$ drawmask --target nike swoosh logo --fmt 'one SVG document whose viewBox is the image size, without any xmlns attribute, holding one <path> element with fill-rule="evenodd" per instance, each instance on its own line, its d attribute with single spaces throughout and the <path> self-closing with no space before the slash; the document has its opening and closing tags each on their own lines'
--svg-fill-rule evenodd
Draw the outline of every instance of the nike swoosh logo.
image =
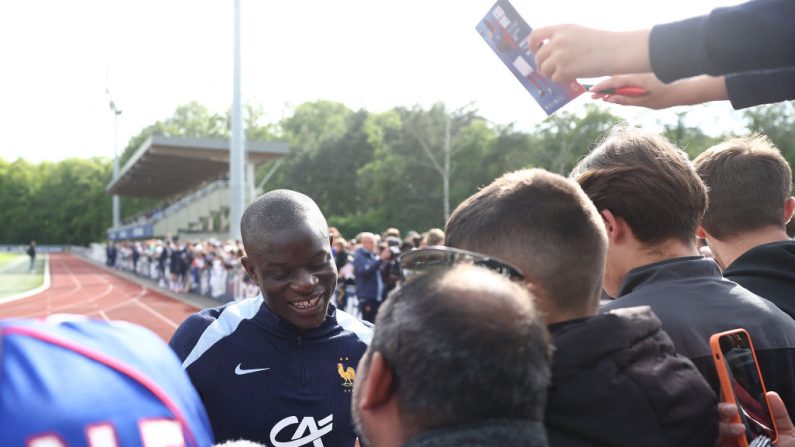
<svg viewBox="0 0 795 447">
<path fill-rule="evenodd" d="M 245 369 L 241 368 L 242 364 L 243 363 L 239 363 L 236 367 L 235 370 L 235 374 L 238 375 L 243 375 L 252 373 L 256 372 L 265 371 L 270 369 L 272 368 L 265 368 Z"/>
</svg>

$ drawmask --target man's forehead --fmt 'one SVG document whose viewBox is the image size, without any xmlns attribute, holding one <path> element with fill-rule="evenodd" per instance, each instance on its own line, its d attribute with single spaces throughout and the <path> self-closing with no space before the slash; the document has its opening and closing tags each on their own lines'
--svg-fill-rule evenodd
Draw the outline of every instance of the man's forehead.
<svg viewBox="0 0 795 447">
<path fill-rule="evenodd" d="M 256 246 L 254 250 L 261 249 L 266 252 L 273 253 L 279 252 L 285 250 L 296 250 L 319 249 L 329 246 L 329 242 L 327 232 L 320 229 L 304 225 L 299 225 L 294 227 L 285 228 L 272 232 L 265 232 L 255 239 Z"/>
</svg>

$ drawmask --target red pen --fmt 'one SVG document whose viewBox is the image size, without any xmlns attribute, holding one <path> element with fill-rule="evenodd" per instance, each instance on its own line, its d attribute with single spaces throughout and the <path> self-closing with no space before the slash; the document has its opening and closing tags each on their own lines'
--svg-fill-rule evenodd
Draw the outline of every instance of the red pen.
<svg viewBox="0 0 795 447">
<path fill-rule="evenodd" d="M 627 86 L 625 87 L 611 88 L 599 90 L 591 93 L 605 94 L 609 94 L 625 96 L 632 97 L 638 97 L 647 95 L 649 92 L 645 88 L 636 86 Z M 594 86 L 590 85 L 582 85 L 587 91 Z"/>
</svg>

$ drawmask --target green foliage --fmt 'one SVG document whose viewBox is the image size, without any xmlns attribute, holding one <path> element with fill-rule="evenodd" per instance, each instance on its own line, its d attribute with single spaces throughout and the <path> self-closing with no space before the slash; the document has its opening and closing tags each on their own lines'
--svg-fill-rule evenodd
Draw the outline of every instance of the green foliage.
<svg viewBox="0 0 795 447">
<path fill-rule="evenodd" d="M 320 100 L 299 105 L 291 116 L 281 121 L 281 126 L 284 136 L 295 153 L 308 152 L 312 153 L 318 151 L 322 145 L 339 139 L 348 131 L 348 119 L 352 112 L 343 104 L 330 101 Z"/>
<path fill-rule="evenodd" d="M 0 159 L 0 206 L 3 210 L 4 225 L 0 226 L 0 243 L 22 244 L 34 239 L 45 244 L 84 244 L 101 239 L 110 223 L 111 198 L 105 192 L 105 188 L 111 177 L 112 170 L 110 160 L 97 158 L 87 159 L 72 158 L 56 163 L 45 162 L 38 164 L 30 164 L 21 159 L 9 164 Z"/>
<path fill-rule="evenodd" d="M 693 159 L 708 148 L 720 142 L 724 138 L 720 137 L 710 136 L 704 133 L 700 128 L 686 125 L 686 112 L 681 112 L 677 114 L 677 120 L 675 124 L 668 124 L 664 126 L 663 135 L 685 151 Z"/>
<path fill-rule="evenodd" d="M 780 150 L 782 154 L 788 161 L 791 166 L 795 165 L 795 126 L 792 125 L 795 120 L 795 102 L 788 102 L 756 107 L 748 109 L 744 114 L 747 121 L 749 131 L 763 134 L 768 136 L 771 140 Z"/>
<path fill-rule="evenodd" d="M 613 115 L 605 109 L 593 104 L 587 104 L 585 108 L 585 116 L 579 116 L 570 112 L 564 112 L 550 116 L 540 125 L 530 148 L 534 162 L 534 166 L 548 170 L 565 176 L 583 156 L 587 154 L 604 136 L 610 128 L 621 121 L 617 116 Z"/>
<path fill-rule="evenodd" d="M 245 116 L 247 139 L 289 141 L 290 151 L 264 189 L 289 188 L 306 193 L 316 201 L 332 225 L 338 227 L 347 238 L 363 231 L 379 232 L 394 225 L 404 232 L 444 226 L 445 182 L 451 209 L 477 190 L 505 172 L 528 167 L 539 167 L 565 175 L 620 119 L 597 105 L 589 104 L 581 113 L 559 112 L 530 130 L 517 129 L 514 125 L 497 126 L 480 117 L 472 106 L 449 111 L 441 102 L 428 107 L 398 107 L 379 113 L 350 109 L 342 104 L 325 100 L 300 104 L 291 115 L 277 123 L 268 123 L 261 107 L 248 105 Z M 0 160 L 0 207 L 5 225 L 0 226 L 0 243 L 24 243 L 34 238 L 43 243 L 84 243 L 102 239 L 110 222 L 110 198 L 104 191 L 113 171 L 109 159 L 67 160 L 57 163 L 31 164 L 23 160 L 12 162 Z M 129 141 L 121 161 L 128 159 L 150 135 L 229 138 L 229 113 L 215 114 L 196 102 L 178 107 L 172 116 L 147 127 Z M 795 159 L 795 107 L 791 102 L 747 110 L 748 130 L 765 133 L 777 144 L 791 164 Z M 726 137 L 706 135 L 700 128 L 687 125 L 684 113 L 674 123 L 665 126 L 664 134 L 693 156 Z M 121 206 L 126 217 L 157 206 L 152 200 L 125 198 Z M 274 163 L 259 167 L 256 180 L 262 180 Z"/>
<path fill-rule="evenodd" d="M 373 159 L 374 149 L 363 130 L 369 118 L 369 113 L 365 111 L 352 112 L 343 105 L 326 101 L 301 104 L 293 116 L 282 122 L 283 137 L 292 143 L 290 153 L 266 189 L 287 188 L 302 192 L 312 197 L 328 215 L 342 215 L 355 213 L 358 209 L 352 195 L 356 189 L 356 173 L 359 168 Z M 260 178 L 265 175 L 270 166 L 260 169 Z"/>
</svg>

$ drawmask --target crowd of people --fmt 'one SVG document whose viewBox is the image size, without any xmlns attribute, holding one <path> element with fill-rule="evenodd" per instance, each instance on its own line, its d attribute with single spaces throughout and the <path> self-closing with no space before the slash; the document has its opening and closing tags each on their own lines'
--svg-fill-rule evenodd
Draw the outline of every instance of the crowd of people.
<svg viewBox="0 0 795 447">
<path fill-rule="evenodd" d="M 169 238 L 134 241 L 109 242 L 106 247 L 106 265 L 155 281 L 161 287 L 177 293 L 192 293 L 210 297 L 223 302 L 253 297 L 259 293 L 259 289 L 244 269 L 239 259 L 246 254 L 241 242 L 232 240 L 222 241 L 214 239 L 184 242 Z M 404 239 L 397 228 L 389 228 L 380 235 L 364 231 L 348 241 L 335 227 L 329 229 L 332 240 L 332 252 L 338 272 L 338 283 L 333 298 L 336 305 L 372 323 L 379 305 L 398 282 L 397 256 L 406 251 L 432 245 L 441 245 L 444 241 L 444 231 L 438 228 L 432 228 L 422 234 L 410 230 Z"/>
<path fill-rule="evenodd" d="M 760 135 L 729 139 L 693 159 L 663 136 L 619 125 L 564 177 L 538 168 L 505 173 L 458 205 L 442 230 L 429 231 L 424 243 L 388 229 L 382 236 L 361 232 L 353 245 L 331 227 L 312 198 L 293 190 L 271 190 L 249 205 L 241 220 L 242 246 L 233 243 L 230 257 L 237 259 L 258 291 L 257 295 L 199 311 L 180 324 L 169 344 L 178 359 L 152 336 L 133 326 L 58 318 L 0 323 L 3 365 L 0 388 L 0 436 L 13 445 L 103 445 L 131 444 L 206 445 L 243 439 L 269 446 L 473 447 L 478 446 L 795 446 L 795 429 L 788 411 L 795 409 L 795 244 L 785 229 L 795 213 L 791 167 L 770 140 Z M 569 25 L 540 28 L 530 37 L 542 72 L 554 79 L 651 71 L 665 81 L 702 74 L 734 76 L 784 80 L 793 65 L 792 0 L 766 0 L 720 9 L 705 17 L 618 35 Z M 745 389 L 741 378 L 722 387 L 709 342 L 711 335 L 739 328 L 750 334 L 767 392 Z M 740 406 L 718 401 L 734 394 L 752 399 Z M 355 294 L 362 320 L 343 309 Z M 784 100 L 793 84 L 780 84 L 773 97 Z M 174 242 L 153 242 L 163 254 Z M 773 44 L 772 57 L 756 50 Z M 63 374 L 65 364 L 82 374 Z"/>
<path fill-rule="evenodd" d="M 138 241 L 109 242 L 106 247 L 106 265 L 156 281 L 160 287 L 179 293 L 194 293 L 224 301 L 244 298 L 257 294 L 256 287 L 245 274 L 239 260 L 244 253 L 242 245 L 234 241 L 223 241 L 212 239 L 201 241 L 182 241 L 169 238 Z"/>
</svg>

